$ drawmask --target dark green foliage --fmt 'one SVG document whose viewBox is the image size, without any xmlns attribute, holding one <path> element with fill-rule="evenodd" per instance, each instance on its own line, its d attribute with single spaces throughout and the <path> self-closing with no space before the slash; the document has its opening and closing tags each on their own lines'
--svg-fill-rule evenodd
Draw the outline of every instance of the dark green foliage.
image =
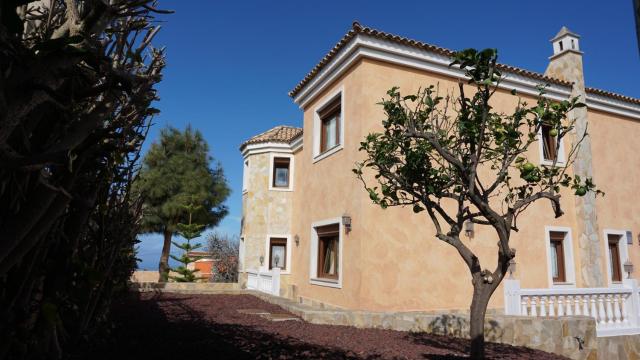
<svg viewBox="0 0 640 360">
<path fill-rule="evenodd" d="M 187 223 L 188 219 L 183 207 L 186 203 L 193 203 L 197 208 L 192 215 L 194 223 L 202 224 L 205 228 L 217 225 L 227 213 L 227 209 L 223 204 L 230 192 L 222 168 L 217 164 L 212 170 L 211 165 L 213 159 L 208 154 L 209 148 L 201 133 L 189 126 L 183 131 L 170 127 L 162 130 L 159 141 L 153 143 L 149 151 L 145 156 L 140 174 L 135 184 L 136 191 L 140 193 L 144 200 L 143 232 L 162 233 L 166 236 L 159 268 L 161 275 L 161 281 L 165 281 L 169 271 L 168 262 L 171 235 L 177 232 L 179 223 Z"/>
<path fill-rule="evenodd" d="M 196 223 L 192 223 L 192 215 L 201 207 L 190 204 L 183 207 L 188 215 L 189 221 L 187 224 L 179 223 L 177 225 L 177 234 L 184 238 L 186 241 L 182 243 L 171 242 L 177 247 L 184 251 L 180 257 L 170 255 L 173 259 L 182 264 L 176 268 L 172 268 L 171 270 L 179 274 L 179 276 L 170 276 L 170 278 L 178 282 L 193 282 L 204 278 L 195 275 L 200 270 L 196 269 L 193 270 L 188 268 L 188 265 L 199 259 L 189 256 L 189 253 L 202 247 L 202 245 L 200 244 L 191 245 L 191 240 L 200 237 L 204 226 Z"/>
<path fill-rule="evenodd" d="M 576 98 L 555 102 L 545 96 L 545 86 L 540 86 L 537 102 L 531 105 L 519 98 L 512 113 L 496 112 L 490 102 L 502 79 L 497 62 L 497 52 L 494 48 L 479 51 L 468 49 L 455 54 L 451 65 L 462 67 L 471 86 L 459 83 L 458 94 L 440 95 L 437 86 L 428 86 L 415 94 L 403 95 L 397 87 L 390 89 L 380 104 L 384 110 L 383 131 L 367 135 L 359 149 L 365 153 L 365 159 L 352 170 L 363 183 L 370 199 L 381 207 L 408 206 L 434 224 L 436 238 L 456 248 L 471 272 L 474 289 L 471 312 L 472 358 L 482 358 L 484 313 L 490 297 L 505 275 L 510 261 L 516 255 L 509 245 L 511 230 L 517 230 L 517 219 L 532 203 L 542 199 L 549 200 L 556 217 L 561 216 L 560 191 L 561 187 L 572 188 L 577 196 L 593 196 L 601 193 L 590 180 L 566 173 L 575 158 L 577 148 L 587 134 L 574 134 L 575 118 L 566 115 L 585 106 Z M 559 140 L 571 133 L 572 146 L 566 153 L 566 165 L 535 165 L 527 160 L 527 151 L 537 140 L 542 126 L 550 127 Z M 498 264 L 494 270 L 483 269 L 480 260 L 460 238 L 465 222 L 491 227 L 495 232 L 495 239 L 486 239 L 493 244 L 498 239 Z M 370 169 L 374 177 L 367 177 L 365 169 Z M 470 97 L 464 92 L 475 89 Z"/>
<path fill-rule="evenodd" d="M 126 290 L 127 282 L 136 266 L 135 245 L 140 226 L 141 201 L 131 193 L 131 183 L 137 169 L 140 148 L 146 136 L 153 111 L 149 105 L 156 99 L 155 86 L 161 79 L 165 53 L 150 46 L 159 28 L 152 25 L 155 8 L 154 1 L 119 2 L 112 8 L 102 1 L 57 0 L 36 2 L 9 0 L 0 3 L 0 222 L 0 359 L 63 358 L 80 343 L 98 341 L 109 334 L 109 311 L 112 301 Z"/>
</svg>

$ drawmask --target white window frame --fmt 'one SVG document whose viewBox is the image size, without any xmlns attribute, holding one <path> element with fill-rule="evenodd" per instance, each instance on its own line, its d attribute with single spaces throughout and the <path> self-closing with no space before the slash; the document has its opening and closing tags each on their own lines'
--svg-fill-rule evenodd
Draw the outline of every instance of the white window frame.
<svg viewBox="0 0 640 360">
<path fill-rule="evenodd" d="M 243 159 L 243 173 L 242 192 L 243 194 L 247 192 L 248 192 L 249 172 L 249 168 L 250 164 L 248 158 L 244 158 L 246 159 Z"/>
<path fill-rule="evenodd" d="M 572 232 L 570 227 L 550 226 L 545 226 L 545 233 L 547 265 L 548 283 L 550 288 L 576 288 L 575 270 L 575 266 L 573 250 Z M 552 274 L 550 232 L 565 232 L 565 237 L 563 241 L 564 262 L 565 268 L 565 283 L 554 283 L 553 280 Z"/>
<path fill-rule="evenodd" d="M 342 285 L 344 270 L 343 264 L 344 230 L 341 217 L 332 218 L 315 222 L 311 224 L 310 249 L 310 284 L 314 285 L 337 288 L 342 288 Z M 338 243 L 339 241 L 338 272 L 338 280 L 318 278 L 317 272 L 318 258 L 318 246 L 319 238 L 315 228 L 328 225 L 332 225 L 337 223 L 339 226 L 339 236 Z"/>
<path fill-rule="evenodd" d="M 239 251 L 238 255 L 239 259 L 239 270 L 240 272 L 244 272 L 245 266 L 245 254 L 246 256 L 245 247 L 245 238 L 246 237 L 242 236 L 239 239 L 239 247 L 238 251 Z"/>
<path fill-rule="evenodd" d="M 625 280 L 624 264 L 629 258 L 627 238 L 626 237 L 626 230 L 612 229 L 603 229 L 604 237 L 604 243 L 605 251 L 604 249 L 606 267 L 607 281 L 610 287 L 623 287 L 623 281 L 620 282 L 613 282 L 611 278 L 610 261 L 610 253 L 608 243 L 608 235 L 620 235 L 620 240 L 618 244 L 619 249 L 621 278 Z"/>
<path fill-rule="evenodd" d="M 554 166 L 562 167 L 566 165 L 565 150 L 565 145 L 564 147 L 565 139 L 566 135 L 559 139 L 560 145 L 558 151 L 557 160 Z M 538 136 L 539 153 L 540 159 L 540 164 L 542 165 L 553 166 L 553 161 L 548 160 L 544 158 L 543 142 L 542 131 L 542 127 L 539 129 Z"/>
<path fill-rule="evenodd" d="M 264 259 L 265 268 L 269 271 L 270 262 L 269 264 L 270 258 L 270 238 L 286 238 L 286 270 L 281 270 L 280 274 L 291 274 L 291 254 L 292 250 L 291 245 L 291 234 L 267 234 L 265 241 L 265 261 Z"/>
<path fill-rule="evenodd" d="M 344 87 L 342 86 L 326 96 L 315 108 L 313 112 L 313 142 L 312 161 L 315 163 L 343 149 L 345 141 L 344 131 L 345 125 L 344 96 Z M 340 98 L 339 143 L 338 145 L 322 153 L 320 152 L 322 124 L 321 122 L 320 113 L 327 105 L 338 98 Z"/>
<path fill-rule="evenodd" d="M 269 180 L 269 190 L 274 191 L 293 191 L 294 169 L 294 154 L 278 153 L 270 153 Z M 289 158 L 289 187 L 273 187 L 274 164 L 275 158 Z"/>
</svg>

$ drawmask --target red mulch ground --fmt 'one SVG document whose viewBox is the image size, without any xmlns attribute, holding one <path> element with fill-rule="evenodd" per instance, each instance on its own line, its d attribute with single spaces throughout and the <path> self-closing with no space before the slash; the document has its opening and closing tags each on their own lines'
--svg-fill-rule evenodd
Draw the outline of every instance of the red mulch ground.
<svg viewBox="0 0 640 360">
<path fill-rule="evenodd" d="M 375 329 L 360 329 L 343 326 L 317 325 L 299 321 L 272 322 L 255 315 L 238 313 L 237 309 L 262 309 L 275 313 L 287 313 L 282 309 L 249 295 L 189 295 L 144 293 L 134 295 L 114 308 L 116 324 L 114 342 L 108 346 L 95 345 L 93 349 L 80 349 L 78 353 L 89 354 L 91 359 L 304 359 L 464 359 L 468 345 L 468 340 L 424 334 Z M 526 348 L 491 343 L 487 345 L 487 356 L 492 359 L 562 359 L 555 355 Z M 74 358 L 86 358 L 79 354 Z"/>
</svg>

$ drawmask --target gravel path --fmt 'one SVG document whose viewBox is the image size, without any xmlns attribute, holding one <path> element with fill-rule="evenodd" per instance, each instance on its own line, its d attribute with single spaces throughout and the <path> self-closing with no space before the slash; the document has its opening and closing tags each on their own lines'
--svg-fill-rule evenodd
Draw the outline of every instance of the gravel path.
<svg viewBox="0 0 640 360">
<path fill-rule="evenodd" d="M 424 334 L 375 329 L 359 329 L 351 327 L 310 324 L 302 321 L 269 321 L 257 315 L 240 313 L 240 309 L 262 309 L 272 313 L 287 313 L 281 308 L 248 295 L 188 295 L 143 293 L 132 294 L 130 299 L 116 306 L 114 310 L 117 325 L 114 331 L 116 343 L 109 346 L 95 346 L 90 351 L 92 359 L 185 359 L 189 358 L 218 359 L 464 359 L 468 340 Z M 490 359 L 560 359 L 560 357 L 540 351 L 491 343 L 486 347 Z"/>
</svg>

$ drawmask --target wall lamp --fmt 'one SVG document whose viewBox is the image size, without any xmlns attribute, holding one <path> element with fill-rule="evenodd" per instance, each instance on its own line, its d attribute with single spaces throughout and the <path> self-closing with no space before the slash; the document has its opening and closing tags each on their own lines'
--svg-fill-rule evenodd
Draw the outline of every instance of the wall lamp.
<svg viewBox="0 0 640 360">
<path fill-rule="evenodd" d="M 299 246 L 300 239 L 299 235 L 295 235 L 294 237 L 294 241 L 297 247 Z"/>
<path fill-rule="evenodd" d="M 633 273 L 634 267 L 633 263 L 629 260 L 627 260 L 623 265 L 624 270 L 628 275 L 629 280 L 631 277 L 631 275 L 632 271 Z"/>
<path fill-rule="evenodd" d="M 466 236 L 470 238 L 472 238 L 474 234 L 474 223 L 469 220 L 468 220 L 464 222 L 464 231 Z"/>
<path fill-rule="evenodd" d="M 345 213 L 342 217 L 342 225 L 344 226 L 346 233 L 349 233 L 351 231 L 352 219 L 350 215 L 346 214 Z"/>
</svg>

